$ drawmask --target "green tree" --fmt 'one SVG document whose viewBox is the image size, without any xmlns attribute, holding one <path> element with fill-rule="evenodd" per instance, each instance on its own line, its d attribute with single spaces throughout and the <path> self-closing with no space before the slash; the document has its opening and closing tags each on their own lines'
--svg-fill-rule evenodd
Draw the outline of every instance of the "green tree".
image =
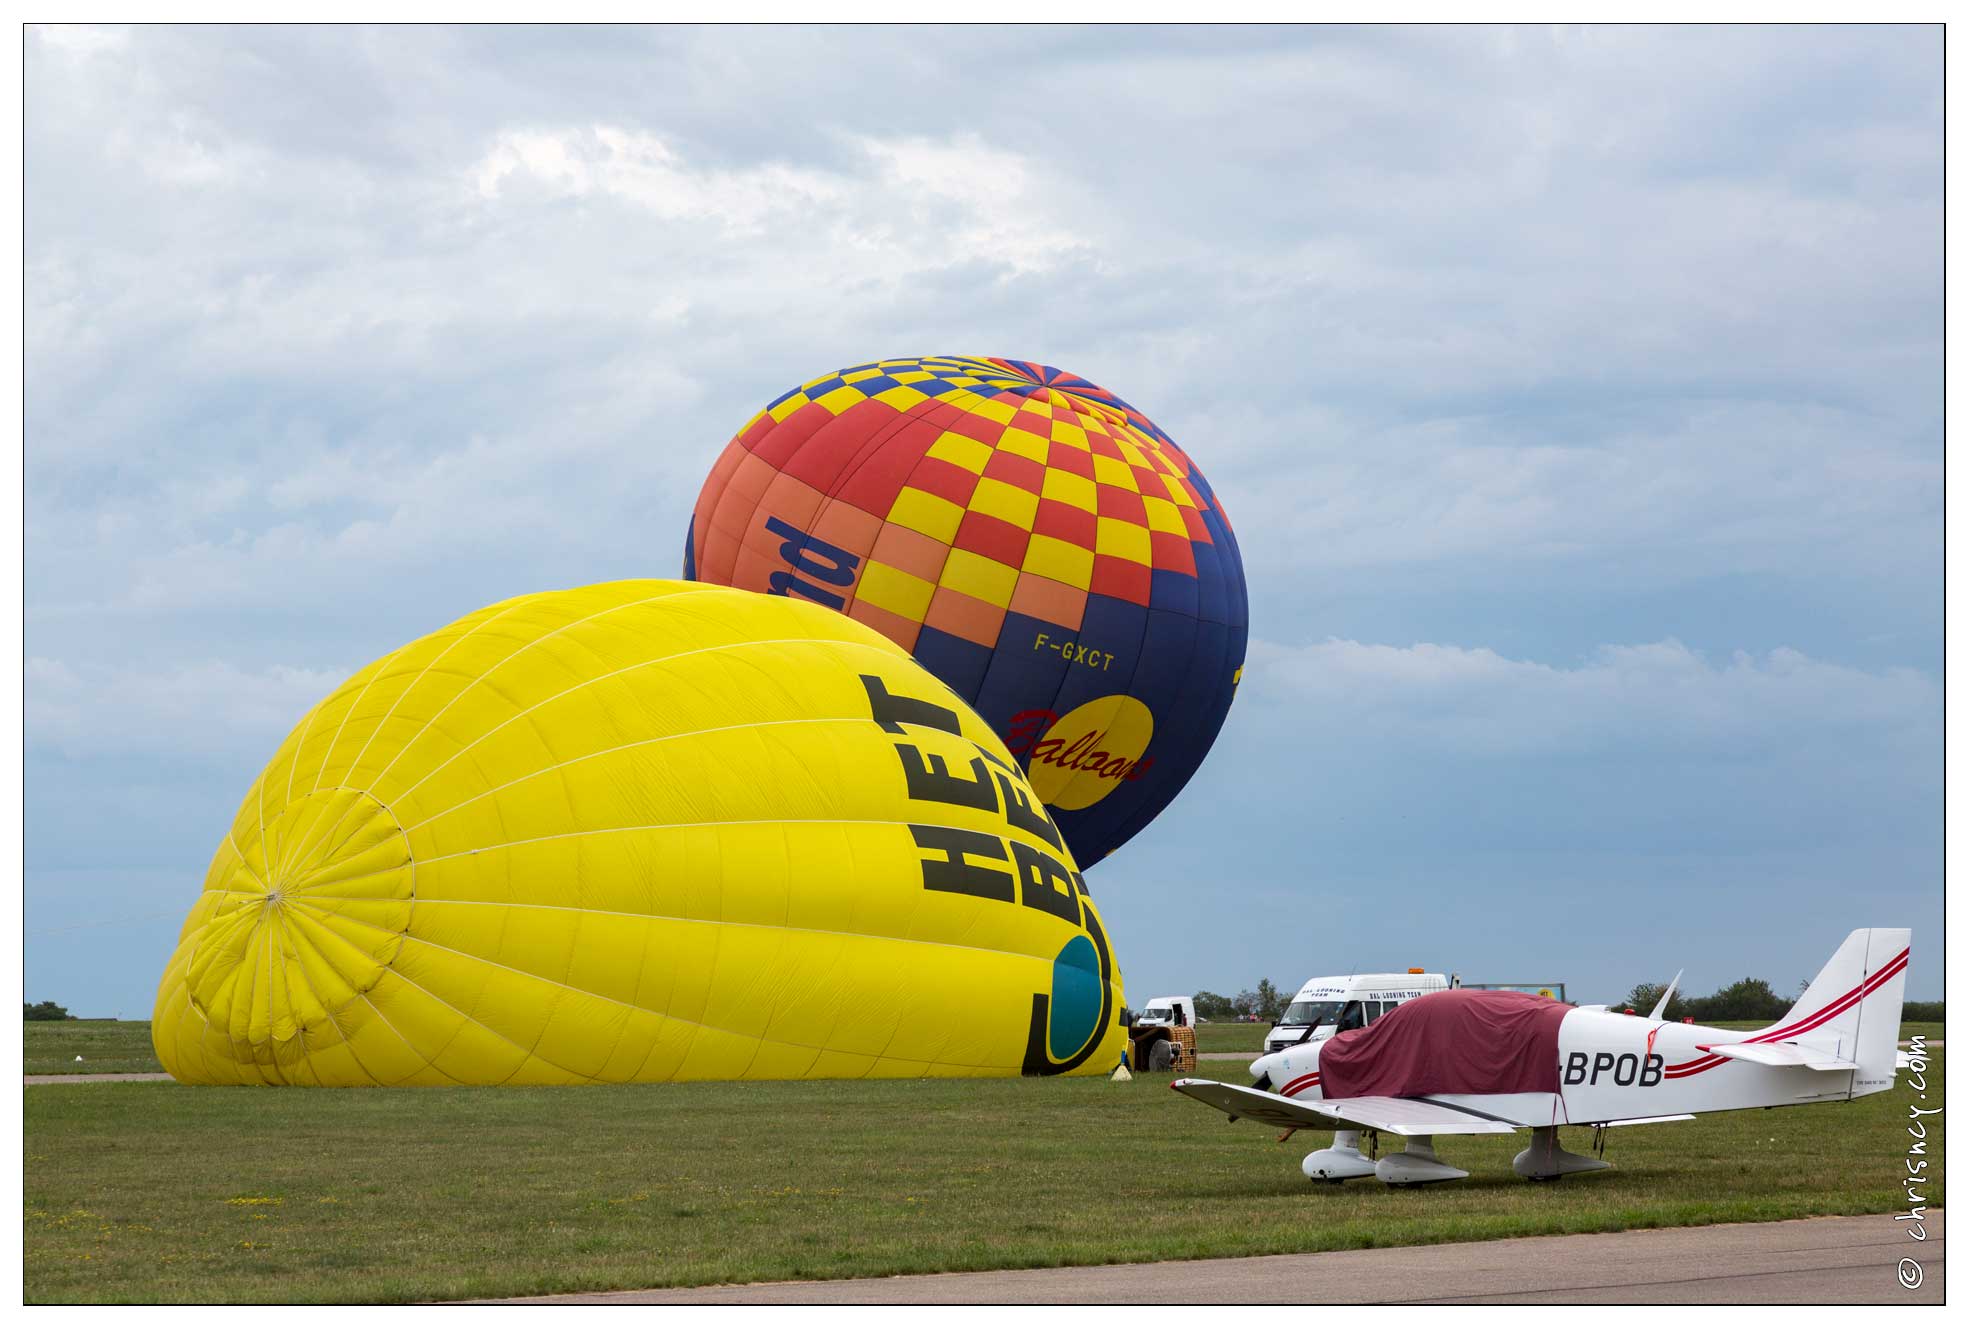
<svg viewBox="0 0 1969 1329">
<path fill-rule="evenodd" d="M 1233 1019 L 1236 1014 L 1231 999 L 1222 995 L 1207 991 L 1197 991 L 1194 997 L 1197 1018 L 1217 1021 Z"/>
<path fill-rule="evenodd" d="M 1615 1009 L 1631 1009 L 1638 1015 L 1647 1016 L 1661 997 L 1665 984 L 1643 982 L 1636 985 Z M 1688 1012 L 1688 1004 L 1679 989 L 1668 1004 L 1663 1018 L 1679 1022 Z"/>
<path fill-rule="evenodd" d="M 1687 1013 L 1700 1023 L 1711 1023 L 1721 1020 L 1776 1020 L 1789 1010 L 1792 1003 L 1774 992 L 1766 980 L 1747 977 L 1722 988 L 1708 997 L 1690 999 Z"/>
<path fill-rule="evenodd" d="M 1268 979 L 1260 979 L 1256 991 L 1256 1012 L 1261 1018 L 1275 1022 L 1284 1008 L 1284 1001 L 1278 988 Z"/>
<path fill-rule="evenodd" d="M 51 1001 L 44 1001 L 39 1003 L 29 1004 L 24 1002 L 24 1019 L 30 1021 L 66 1020 L 75 1018 L 63 1007 Z"/>
</svg>

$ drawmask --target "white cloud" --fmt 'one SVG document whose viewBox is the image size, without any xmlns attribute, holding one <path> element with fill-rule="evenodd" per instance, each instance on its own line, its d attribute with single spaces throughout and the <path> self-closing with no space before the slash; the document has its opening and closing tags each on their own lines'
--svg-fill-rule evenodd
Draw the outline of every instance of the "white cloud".
<svg viewBox="0 0 1969 1329">
<path fill-rule="evenodd" d="M 1863 670 L 1816 660 L 1787 647 L 1758 656 L 1739 651 L 1719 663 L 1673 639 L 1648 644 L 1604 646 L 1572 667 L 1508 658 L 1488 648 L 1422 643 L 1404 647 L 1333 639 L 1295 648 L 1261 640 L 1252 642 L 1243 685 L 1265 704 L 1287 707 L 1301 735 L 1344 729 L 1355 741 L 1387 739 L 1450 751 L 1521 755 L 1596 755 L 1616 760 L 1640 752 L 1674 751 L 1728 758 L 1766 758 L 1773 743 L 1895 751 L 1940 761 L 1940 689 L 1934 679 L 1914 669 Z M 1925 779 L 1918 763 L 1908 774 Z"/>
<path fill-rule="evenodd" d="M 742 169 L 711 169 L 689 166 L 657 134 L 598 124 L 585 130 L 520 130 L 503 132 L 470 173 L 482 198 L 497 199 L 524 181 L 550 196 L 575 197 L 602 195 L 621 199 L 666 220 L 709 220 L 737 233 L 754 233 L 774 214 L 801 216 L 837 204 L 844 192 L 843 183 L 820 172 L 773 163 Z"/>
<path fill-rule="evenodd" d="M 125 48 L 129 40 L 129 29 L 118 26 L 63 24 L 31 24 L 28 30 L 40 43 L 64 53 L 85 58 L 98 53 Z"/>
<path fill-rule="evenodd" d="M 735 169 L 692 164 L 657 134 L 608 124 L 579 129 L 504 131 L 468 173 L 482 200 L 524 202 L 530 197 L 615 199 L 669 222 L 710 221 L 728 233 L 814 248 L 816 240 L 834 241 L 869 254 L 891 284 L 916 271 L 979 261 L 1001 264 L 1015 272 L 1043 271 L 1086 245 L 1054 217 L 1034 162 L 968 134 L 949 138 L 853 136 L 859 169 L 822 170 L 772 161 Z"/>
<path fill-rule="evenodd" d="M 25 661 L 27 751 L 69 757 L 169 758 L 267 754 L 305 713 L 346 676 L 345 672 L 283 665 L 252 672 L 218 660 L 151 670 L 120 665 L 85 664 L 31 656 Z"/>
</svg>

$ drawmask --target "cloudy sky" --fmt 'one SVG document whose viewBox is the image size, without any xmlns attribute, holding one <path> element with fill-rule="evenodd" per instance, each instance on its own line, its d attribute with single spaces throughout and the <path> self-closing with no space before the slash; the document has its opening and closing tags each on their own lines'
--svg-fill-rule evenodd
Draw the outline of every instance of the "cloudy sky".
<svg viewBox="0 0 1969 1329">
<path fill-rule="evenodd" d="M 1142 406 L 1197 459 L 1225 502 L 1248 562 L 1253 640 L 1240 697 L 1204 770 L 1156 824 L 1092 874 L 1134 996 L 1415 964 L 1491 979 L 1562 979 L 1591 1001 L 1685 967 L 1697 992 L 1750 973 L 1793 989 L 1855 925 L 1914 926 L 1910 996 L 1941 996 L 1942 52 L 1940 29 L 426 29 L 30 29 L 26 45 L 26 989 L 86 1014 L 146 1016 L 179 922 L 242 795 L 287 728 L 347 672 L 485 603 L 531 590 L 677 572 L 686 516 L 716 451 L 758 407 L 797 381 L 875 357 L 953 352 L 1041 360 L 1096 379 Z"/>
</svg>

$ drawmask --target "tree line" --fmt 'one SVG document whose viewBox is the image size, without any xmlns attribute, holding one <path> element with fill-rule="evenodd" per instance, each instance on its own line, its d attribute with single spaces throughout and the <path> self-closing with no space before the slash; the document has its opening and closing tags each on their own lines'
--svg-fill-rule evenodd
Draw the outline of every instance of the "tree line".
<svg viewBox="0 0 1969 1329">
<path fill-rule="evenodd" d="M 1678 1022 L 1688 1019 L 1700 1024 L 1713 1024 L 1719 1021 L 1755 1020 L 1774 1021 L 1787 1014 L 1809 983 L 1801 982 L 1795 995 L 1788 997 L 1776 994 L 1766 980 L 1745 977 L 1703 997 L 1686 997 L 1678 991 L 1669 1001 L 1663 1018 Z M 1650 1014 L 1666 986 L 1658 983 L 1640 983 L 1631 990 L 1620 1007 L 1642 1015 Z M 1902 1021 L 1943 1022 L 1943 1002 L 1903 1001 Z"/>
<path fill-rule="evenodd" d="M 1193 993 L 1197 1018 L 1213 1021 L 1235 1021 L 1254 1017 L 1275 1023 L 1289 999 L 1268 979 L 1260 979 L 1255 989 L 1248 989 L 1230 997 L 1207 991 Z"/>
<path fill-rule="evenodd" d="M 1678 991 L 1669 1002 L 1664 1018 L 1678 1022 L 1687 1019 L 1706 1024 L 1729 1020 L 1776 1020 L 1788 1012 L 1806 985 L 1801 983 L 1798 993 L 1788 998 L 1775 992 L 1767 980 L 1746 977 L 1705 996 L 1690 996 Z M 1251 1018 L 1276 1023 L 1291 997 L 1268 979 L 1260 979 L 1254 988 L 1229 996 L 1201 990 L 1194 994 L 1196 1017 L 1211 1021 L 1237 1021 Z M 1666 985 L 1640 982 L 1614 1007 L 1645 1015 L 1651 1012 Z M 1908 1021 L 1942 1022 L 1944 1002 L 1904 1002 L 1902 1018 Z"/>
</svg>

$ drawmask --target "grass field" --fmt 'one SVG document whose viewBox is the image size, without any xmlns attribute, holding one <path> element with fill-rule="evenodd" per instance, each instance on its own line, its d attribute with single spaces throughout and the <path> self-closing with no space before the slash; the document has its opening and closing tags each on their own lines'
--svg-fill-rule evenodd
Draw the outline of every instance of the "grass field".
<svg viewBox="0 0 1969 1329">
<path fill-rule="evenodd" d="M 1314 1187 L 1298 1174 L 1298 1158 L 1325 1137 L 1301 1135 L 1285 1146 L 1251 1123 L 1233 1123 L 1167 1090 L 1165 1075 L 1122 1083 L 1094 1080 L 810 1082 L 563 1089 L 285 1091 L 187 1088 L 168 1083 L 81 1084 L 25 1090 L 25 1290 L 28 1301 L 287 1301 L 398 1300 L 1256 1254 L 1831 1214 L 1896 1212 L 1910 1086 L 1849 1104 L 1727 1114 L 1609 1132 L 1615 1171 L 1534 1187 L 1508 1171 L 1523 1136 L 1443 1140 L 1444 1156 L 1474 1173 L 1469 1181 L 1417 1191 Z"/>
<path fill-rule="evenodd" d="M 157 1072 L 162 1070 L 152 1050 L 148 1022 L 97 1020 L 24 1022 L 25 1074 L 41 1074 Z M 1199 1052 L 1259 1051 L 1269 1024 L 1212 1023 L 1197 1027 Z M 1942 1038 L 1942 1024 L 1904 1024 L 1902 1038 L 1919 1031 L 1931 1040 Z M 1727 1027 L 1758 1027 L 1752 1022 L 1738 1022 Z M 77 1054 L 85 1059 L 76 1063 Z"/>
<path fill-rule="evenodd" d="M 61 1021 L 24 1021 L 24 1074 L 60 1074 L 158 1072 L 162 1070 L 152 1047 L 149 1021 L 67 1020 Z"/>
<path fill-rule="evenodd" d="M 1196 1026 L 1198 1052 L 1214 1052 L 1249 1051 L 1255 1053 L 1261 1049 L 1264 1036 L 1272 1026 L 1268 1023 L 1255 1024 L 1235 1023 L 1211 1023 Z"/>
</svg>

